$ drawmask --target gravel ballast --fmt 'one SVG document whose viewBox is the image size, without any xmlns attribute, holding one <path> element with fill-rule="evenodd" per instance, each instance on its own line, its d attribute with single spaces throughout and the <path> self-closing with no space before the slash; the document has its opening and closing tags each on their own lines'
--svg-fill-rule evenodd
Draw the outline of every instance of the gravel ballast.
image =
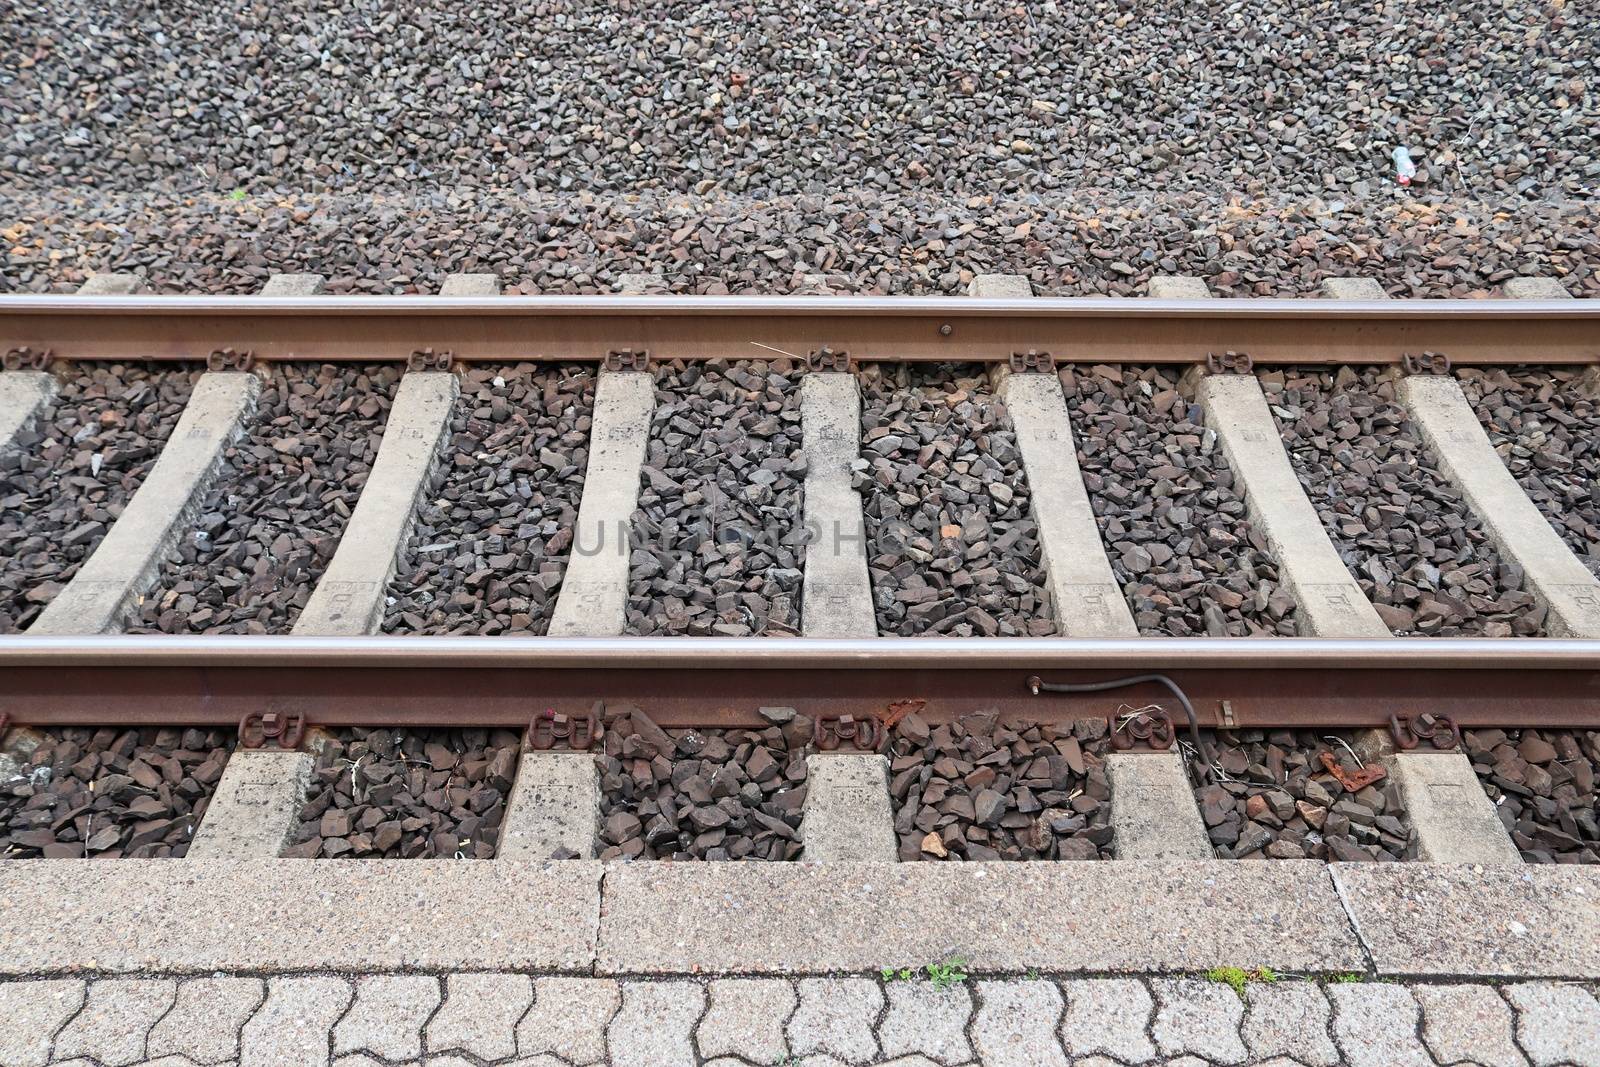
<svg viewBox="0 0 1600 1067">
<path fill-rule="evenodd" d="M 232 745 L 231 731 L 169 728 L 133 730 L 68 728 L 29 733 L 38 746 L 18 761 L 18 776 L 0 780 L 0 858 L 178 858 L 185 855 L 223 771 Z"/>
<path fill-rule="evenodd" d="M 1375 370 L 1344 367 L 1335 372 L 1273 371 L 1259 375 L 1293 466 L 1342 560 L 1390 629 L 1401 636 L 1543 636 L 1546 611 L 1524 587 L 1522 568 L 1500 559 L 1483 526 L 1459 492 L 1440 474 L 1433 456 L 1395 398 L 1395 384 Z"/>
<path fill-rule="evenodd" d="M 1575 730 L 1464 730 L 1462 743 L 1483 786 L 1524 859 L 1531 863 L 1600 863 L 1600 794 L 1595 786 L 1600 777 L 1600 732 Z"/>
<path fill-rule="evenodd" d="M 1113 832 L 1110 822 L 1110 787 L 1103 759 L 1108 746 L 1106 721 L 1097 718 L 1062 724 L 1000 724 L 993 712 L 976 712 L 934 727 L 913 712 L 893 728 L 890 750 L 890 791 L 901 860 L 1088 860 L 1112 858 Z"/>
<path fill-rule="evenodd" d="M 1585 381 L 1582 370 L 1551 368 L 1505 370 L 1466 367 L 1455 374 L 1501 459 L 1550 524 L 1591 572 L 1600 577 L 1600 405 L 1595 398 L 1596 385 Z"/>
<path fill-rule="evenodd" d="M 511 731 L 482 729 L 448 730 L 350 729 L 329 740 L 319 753 L 298 826 L 283 856 L 295 857 L 491 859 L 494 855 L 521 748 L 521 738 Z"/>
<path fill-rule="evenodd" d="M 1301 195 L 1361 197 L 1380 186 L 1395 142 L 1414 146 L 1421 187 L 1480 196 L 1583 197 L 1600 171 L 1592 29 L 1582 5 L 1472 0 L 1434 11 L 1407 7 L 1082 7 L 1050 0 L 1025 8 L 989 0 L 950 10 L 829 0 L 782 11 L 733 5 L 531 8 L 506 0 L 461 6 L 430 0 L 400 9 L 327 8 L 302 0 L 263 6 L 112 9 L 80 0 L 19 0 L 0 15 L 0 69 L 8 127 L 0 167 L 27 185 L 131 190 L 162 181 L 253 188 L 292 184 L 368 190 L 412 182 L 448 186 L 685 193 L 720 187 L 763 197 L 845 188 L 918 188 L 948 196 L 967 190 L 1125 185 L 1170 189 L 1253 186 Z"/>
<path fill-rule="evenodd" d="M 130 632 L 263 634 L 288 632 L 332 556 L 376 457 L 400 367 L 286 365 L 273 367 L 262 386 L 256 414 L 245 435 L 226 449 L 223 468 L 198 510 L 197 522 L 174 546 L 128 627 Z"/>
<path fill-rule="evenodd" d="M 907 365 L 903 385 L 886 366 L 863 376 L 861 457 L 853 483 L 862 496 L 868 541 L 867 556 L 880 635 L 1041 636 L 1055 632 L 1038 535 L 1021 456 L 1003 404 L 991 391 L 981 367 Z"/>
<path fill-rule="evenodd" d="M 16 633 L 27 627 L 87 560 L 148 474 L 186 404 L 196 374 L 176 369 L 153 372 L 137 364 L 91 365 L 63 383 L 51 407 L 42 412 L 31 429 L 15 438 L 17 447 L 0 456 L 0 633 Z"/>
<path fill-rule="evenodd" d="M 1084 478 L 1109 560 L 1143 634 L 1178 636 L 1296 636 L 1295 602 L 1280 582 L 1276 562 L 1263 534 L 1249 521 L 1246 505 L 1214 432 L 1205 428 L 1202 408 L 1181 396 L 1171 370 L 1105 366 L 1063 368 L 1061 374 Z"/>
<path fill-rule="evenodd" d="M 553 613 L 572 540 L 587 465 L 595 383 L 593 367 L 572 366 L 544 369 L 523 364 L 501 368 L 470 367 L 461 376 L 461 395 L 455 406 L 448 446 L 439 460 L 434 486 L 420 506 L 404 555 L 389 587 L 383 630 L 387 633 L 446 634 L 544 634 Z"/>
<path fill-rule="evenodd" d="M 1395 781 L 1386 777 L 1353 792 L 1347 791 L 1321 759 L 1327 752 L 1349 773 L 1360 769 L 1355 757 L 1337 738 L 1303 730 L 1218 731 L 1209 735 L 1216 781 L 1196 787 L 1196 801 L 1219 859 L 1317 859 L 1342 862 L 1389 861 L 1413 857 L 1412 828 Z"/>
<path fill-rule="evenodd" d="M 802 848 L 800 835 L 807 784 L 806 749 L 811 739 L 812 719 L 798 714 L 760 730 L 664 730 L 639 708 L 618 706 L 606 708 L 603 750 L 596 756 L 601 788 L 600 860 L 636 859 L 784 861 L 799 858 Z"/>
<path fill-rule="evenodd" d="M 802 493 L 805 469 L 799 402 L 800 372 L 787 363 L 709 361 L 702 363 L 673 363 L 656 369 L 656 409 L 641 477 L 638 505 L 630 524 L 629 600 L 625 626 L 628 634 L 716 636 L 795 635 L 800 627 L 804 538 Z"/>
</svg>

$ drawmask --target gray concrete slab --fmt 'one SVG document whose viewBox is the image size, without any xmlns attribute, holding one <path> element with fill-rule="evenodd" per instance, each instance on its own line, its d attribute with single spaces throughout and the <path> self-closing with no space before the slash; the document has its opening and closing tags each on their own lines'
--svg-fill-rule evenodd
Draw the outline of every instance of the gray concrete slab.
<svg viewBox="0 0 1600 1067">
<path fill-rule="evenodd" d="M 544 861 L 561 849 L 573 854 L 569 858 L 588 860 L 595 857 L 600 811 L 600 792 L 594 756 L 586 752 L 535 751 L 522 754 L 496 851 L 497 860 Z"/>
<path fill-rule="evenodd" d="M 191 529 L 197 511 L 222 468 L 226 449 L 243 431 L 254 414 L 260 381 L 253 373 L 211 372 L 198 379 L 178 423 L 150 472 L 95 551 L 27 631 L 31 634 L 88 634 L 119 632 L 155 579 L 170 547 Z"/>
<path fill-rule="evenodd" d="M 48 371 L 0 371 L 0 456 L 16 447 L 18 436 L 32 428 L 36 420 L 52 403 L 58 388 L 57 379 Z"/>
<path fill-rule="evenodd" d="M 804 490 L 805 525 L 809 536 L 803 573 L 802 632 L 805 637 L 872 637 L 878 635 L 867 560 L 866 534 L 860 496 L 852 486 L 852 464 L 859 458 L 860 402 L 858 385 L 853 374 L 834 372 L 807 373 L 801 383 L 801 413 L 807 469 Z"/>
<path fill-rule="evenodd" d="M 807 793 L 804 803 L 801 836 L 804 847 L 802 858 L 808 862 L 865 862 L 894 863 L 897 859 L 897 844 L 888 788 L 888 760 L 884 755 L 856 753 L 821 753 L 807 756 Z"/>
<path fill-rule="evenodd" d="M 1379 975 L 1600 979 L 1600 867 L 1577 865 L 1488 866 L 1408 863 L 1404 864 L 1333 864 L 1328 870 Z"/>
<path fill-rule="evenodd" d="M 357 635 L 375 633 L 382 619 L 386 589 L 414 520 L 417 503 L 429 484 L 433 466 L 448 437 L 450 418 L 459 390 L 459 381 L 452 372 L 412 372 L 402 378 L 385 429 L 376 461 L 333 557 L 291 632 L 301 635 Z"/>
<path fill-rule="evenodd" d="M 132 273 L 94 273 L 77 290 L 77 295 L 132 295 L 143 291 L 144 279 L 139 275 Z"/>
<path fill-rule="evenodd" d="M 1091 638 L 1138 637 L 1137 625 L 1111 569 L 1077 460 L 1075 440 L 1059 380 L 1052 374 L 999 374 L 998 388 L 1016 435 L 1030 489 L 1032 513 L 1039 527 L 1042 552 L 1057 629 L 1062 636 Z M 974 297 L 1031 297 L 1031 284 L 1020 275 L 979 275 L 968 288 Z"/>
<path fill-rule="evenodd" d="M 1399 785 L 1416 834 L 1419 859 L 1440 863 L 1521 864 L 1521 856 L 1485 793 L 1468 758 L 1460 752 L 1416 751 L 1395 753 L 1388 761 L 1390 770 Z"/>
<path fill-rule="evenodd" d="M 572 550 L 549 630 L 549 636 L 615 636 L 623 633 L 628 594 L 629 528 L 638 499 L 640 471 L 645 455 L 655 403 L 654 383 L 650 373 L 601 371 L 597 382 L 588 461 Z"/>
<path fill-rule="evenodd" d="M 455 273 L 446 277 L 441 285 L 440 296 L 467 297 L 498 296 L 501 291 L 498 275 L 483 273 Z"/>
<path fill-rule="evenodd" d="M 1559 279 L 1546 277 L 1517 277 L 1505 281 L 1502 286 L 1504 297 L 1512 299 L 1554 299 L 1573 298 L 1571 294 Z"/>
<path fill-rule="evenodd" d="M 321 274 L 304 273 L 302 274 L 275 274 L 270 277 L 261 290 L 261 296 L 299 297 L 321 295 L 325 289 L 325 279 Z"/>
<path fill-rule="evenodd" d="M 1211 294 L 1207 284 L 1202 277 L 1190 276 L 1179 276 L 1157 275 L 1151 278 L 1147 287 L 1149 297 L 1163 299 L 1201 299 L 1210 298 Z"/>
<path fill-rule="evenodd" d="M 1176 861 L 1213 859 L 1215 854 L 1178 752 L 1160 753 L 1111 753 L 1105 759 L 1111 787 L 1111 820 L 1115 838 L 1115 855 L 1118 860 Z"/>
<path fill-rule="evenodd" d="M 278 857 L 294 831 L 315 766 L 315 756 L 309 752 L 239 749 L 232 753 L 187 853 L 188 861 L 270 859 Z"/>
<path fill-rule="evenodd" d="M 1279 564 L 1280 578 L 1297 603 L 1300 631 L 1309 637 L 1388 637 L 1390 632 L 1337 554 L 1314 507 L 1296 477 L 1260 385 L 1252 375 L 1207 375 L 1198 382 L 1197 396 L 1244 495 L 1251 519 L 1265 536 Z"/>
<path fill-rule="evenodd" d="M 1137 637 L 1139 631 L 1111 568 L 1077 461 L 1075 441 L 1059 380 L 1051 374 L 1006 374 L 1000 392 L 1014 429 L 1030 489 L 1032 513 L 1039 527 L 1040 541 L 1057 629 L 1062 636 L 1082 638 Z"/>
<path fill-rule="evenodd" d="M 1329 278 L 1322 281 L 1320 286 L 1321 294 L 1324 298 L 1343 300 L 1372 300 L 1385 299 L 1387 295 L 1382 286 L 1376 279 L 1361 277 L 1354 278 Z"/>
<path fill-rule="evenodd" d="M 1423 439 L 1433 451 L 1441 471 L 1463 494 L 1503 556 L 1524 568 L 1528 589 L 1550 609 L 1546 627 L 1553 637 L 1600 638 L 1600 583 L 1562 540 L 1505 467 L 1454 378 L 1432 375 L 1412 375 L 1401 379 L 1398 395 Z"/>
<path fill-rule="evenodd" d="M 94 972 L 159 974 L 228 971 L 280 973 L 320 969 L 364 973 L 398 970 L 527 970 L 588 971 L 594 955 L 600 912 L 600 864 L 588 862 L 534 864 L 507 861 L 271 860 L 125 860 L 95 865 L 67 859 L 0 863 L 0 975 Z"/>
<path fill-rule="evenodd" d="M 737 864 L 629 864 L 607 869 L 597 973 L 776 973 L 875 972 L 884 966 L 961 956 L 976 971 L 1114 973 L 1128 971 L 1202 970 L 1221 965 L 1294 971 L 1362 969 L 1366 965 L 1323 865 L 1312 861 L 1159 863 L 1119 862 L 1063 863 Z"/>
</svg>

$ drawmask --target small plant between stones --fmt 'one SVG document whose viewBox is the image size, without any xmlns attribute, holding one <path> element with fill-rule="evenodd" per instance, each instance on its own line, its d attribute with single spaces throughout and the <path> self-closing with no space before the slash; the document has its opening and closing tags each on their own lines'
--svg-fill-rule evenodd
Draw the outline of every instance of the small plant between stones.
<svg viewBox="0 0 1600 1067">
<path fill-rule="evenodd" d="M 942 991 L 956 984 L 967 980 L 966 961 L 960 957 L 952 957 L 943 962 L 930 962 L 921 969 L 936 990 Z M 883 982 L 914 981 L 919 973 L 917 969 L 909 967 L 886 967 L 879 970 Z"/>
<path fill-rule="evenodd" d="M 1245 1000 L 1245 990 L 1248 983 L 1255 982 L 1270 984 L 1278 981 L 1280 976 L 1270 968 L 1262 967 L 1249 971 L 1236 967 L 1216 967 L 1205 972 L 1205 979 L 1229 986 L 1241 1000 Z"/>
</svg>

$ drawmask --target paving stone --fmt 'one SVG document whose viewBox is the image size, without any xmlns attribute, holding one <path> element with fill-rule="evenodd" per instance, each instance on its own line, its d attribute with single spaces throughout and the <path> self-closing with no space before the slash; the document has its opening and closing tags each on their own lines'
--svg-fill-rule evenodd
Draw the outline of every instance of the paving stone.
<svg viewBox="0 0 1600 1067">
<path fill-rule="evenodd" d="M 1247 1052 L 1239 1034 L 1245 1005 L 1230 988 L 1222 984 L 1195 979 L 1172 979 L 1152 982 L 1157 1006 L 1152 1032 L 1160 1050 L 1164 1055 L 1198 1054 L 1220 1063 L 1241 1063 L 1247 1058 Z"/>
<path fill-rule="evenodd" d="M 873 1033 L 873 1026 L 883 1005 L 883 993 L 877 982 L 855 978 L 802 979 L 797 985 L 798 1005 L 786 1028 L 790 1047 L 795 1056 L 818 1052 L 835 1056 L 850 1064 L 862 1062 L 876 1056 L 879 1045 Z"/>
<path fill-rule="evenodd" d="M 1466 1061 L 1485 1067 L 1527 1067 L 1528 1061 L 1515 1043 L 1515 1019 L 1508 1004 L 1493 987 L 1469 985 L 1416 985 L 1410 991 L 1422 1007 L 1423 1039 L 1437 1061 L 1443 1065 Z"/>
<path fill-rule="evenodd" d="M 729 979 L 710 982 L 709 987 L 710 1006 L 696 1032 L 696 1041 L 701 1057 L 741 1056 L 759 1063 L 777 1062 L 789 1054 L 783 1026 L 795 1008 L 798 996 L 788 981 L 769 979 Z"/>
<path fill-rule="evenodd" d="M 553 1054 L 571 1063 L 588 1063 L 603 1060 L 606 1054 L 605 1036 L 607 1025 L 622 1003 L 618 982 L 607 979 L 572 978 L 542 978 L 535 982 L 534 1003 L 517 1027 L 517 1048 L 519 1055 Z"/>
<path fill-rule="evenodd" d="M 1340 1056 L 1327 1032 L 1332 1010 L 1320 987 L 1315 982 L 1286 981 L 1274 984 L 1251 983 L 1246 990 L 1247 1008 L 1242 1033 L 1251 1055 L 1256 1057 L 1279 1056 L 1293 1057 L 1305 1067 L 1338 1067 Z"/>
<path fill-rule="evenodd" d="M 705 1008 L 705 990 L 697 984 L 684 981 L 634 982 L 623 985 L 622 1006 L 607 1029 L 611 1067 L 693 1067 L 696 1063 L 692 1037 L 695 1025 Z"/>
<path fill-rule="evenodd" d="M 329 1035 L 334 1025 L 349 1005 L 353 996 L 353 989 L 346 981 L 334 977 L 319 976 L 269 979 L 265 1003 L 242 1029 L 240 1067 L 282 1067 L 291 1063 L 298 1067 L 315 1067 L 329 1063 Z"/>
<path fill-rule="evenodd" d="M 1417 1003 L 1405 987 L 1386 983 L 1331 984 L 1326 990 L 1334 1008 L 1333 1034 L 1348 1067 L 1433 1067 L 1433 1061 L 1417 1034 L 1419 1010 Z"/>
<path fill-rule="evenodd" d="M 454 974 L 446 977 L 444 1002 L 425 1028 L 425 1042 L 428 1053 L 462 1051 L 492 1062 L 517 1054 L 517 1029 L 533 1000 L 534 988 L 532 978 L 523 974 Z"/>
<path fill-rule="evenodd" d="M 156 979 L 109 979 L 90 983 L 85 1006 L 58 1035 L 54 1052 L 57 1057 L 83 1056 L 92 1058 L 106 1067 L 124 1067 L 145 1058 L 146 1037 L 157 1022 L 172 1006 L 176 993 L 176 981 Z"/>
<path fill-rule="evenodd" d="M 17 1067 L 41 1067 L 48 1062 L 52 1043 L 56 1035 L 84 1004 L 86 985 L 82 980 L 0 981 L 0 1051 L 0 1063 Z"/>
<path fill-rule="evenodd" d="M 1060 1045 L 1057 1029 L 1064 1007 L 1064 1000 L 1058 987 L 1046 981 L 994 980 L 977 982 L 975 991 L 979 1006 L 972 1029 L 972 1039 L 979 1058 L 986 1067 L 1067 1067 L 1069 1062 Z"/>
<path fill-rule="evenodd" d="M 354 1053 L 336 1057 L 333 1061 L 333 1067 L 386 1067 L 385 1061 L 366 1053 Z M 405 1067 L 413 1067 L 410 1063 Z"/>
<path fill-rule="evenodd" d="M 201 1064 L 216 1064 L 236 1059 L 239 1054 L 239 1031 L 266 996 L 262 979 L 249 977 L 205 977 L 179 983 L 174 1005 L 150 1033 L 147 1056 L 180 1055 Z"/>
<path fill-rule="evenodd" d="M 1533 982 L 1508 986 L 1504 992 L 1517 1013 L 1517 1039 L 1536 1067 L 1552 1067 L 1557 1064 L 1571 1063 L 1576 1067 L 1600 1067 L 1600 1000 L 1577 985 L 1543 982 Z"/>
<path fill-rule="evenodd" d="M 366 1050 L 390 1060 L 421 1056 L 423 1051 L 421 1030 L 442 999 L 438 979 L 430 976 L 370 976 L 357 979 L 355 1003 L 334 1030 L 334 1054 Z"/>
<path fill-rule="evenodd" d="M 136 1067 L 199 1067 L 196 1063 L 188 1058 L 180 1055 L 167 1055 L 149 1060 L 143 1061 Z M 386 1065 L 379 1065 L 379 1067 L 386 1067 Z"/>
<path fill-rule="evenodd" d="M 964 983 L 957 983 L 942 989 L 935 988 L 930 981 L 898 981 L 887 985 L 888 1011 L 878 1031 L 883 1053 L 886 1057 L 920 1052 L 944 1063 L 959 1063 L 971 1058 L 972 1048 L 965 1031 L 972 1012 L 971 994 Z"/>
<path fill-rule="evenodd" d="M 1070 980 L 1061 984 L 1067 1007 L 1059 1029 L 1065 1050 L 1072 1057 L 1103 1052 L 1129 1065 L 1148 1064 L 1154 1059 L 1156 1050 L 1146 1031 L 1154 1005 L 1149 990 L 1140 982 L 1131 979 Z"/>
</svg>

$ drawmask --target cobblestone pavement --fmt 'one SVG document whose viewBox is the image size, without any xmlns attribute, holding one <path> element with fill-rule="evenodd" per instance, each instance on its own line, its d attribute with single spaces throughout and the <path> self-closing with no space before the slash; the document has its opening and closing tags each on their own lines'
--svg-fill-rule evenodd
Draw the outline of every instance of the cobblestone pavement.
<svg viewBox="0 0 1600 1067">
<path fill-rule="evenodd" d="M 317 1067 L 444 1067 L 596 1065 L 627 1067 L 814 1065 L 1065 1067 L 1252 1065 L 1262 1067 L 1433 1067 L 1469 1063 L 1492 1067 L 1600 1066 L 1600 987 L 1552 983 L 1404 985 L 1378 981 L 1251 980 L 1240 997 L 1227 985 L 1197 978 L 1121 979 L 977 979 L 940 988 L 926 980 L 880 981 L 877 977 L 680 979 L 622 979 L 469 973 L 424 975 L 59 979 L 0 982 L 0 1065 L 94 1067 Z"/>
</svg>

